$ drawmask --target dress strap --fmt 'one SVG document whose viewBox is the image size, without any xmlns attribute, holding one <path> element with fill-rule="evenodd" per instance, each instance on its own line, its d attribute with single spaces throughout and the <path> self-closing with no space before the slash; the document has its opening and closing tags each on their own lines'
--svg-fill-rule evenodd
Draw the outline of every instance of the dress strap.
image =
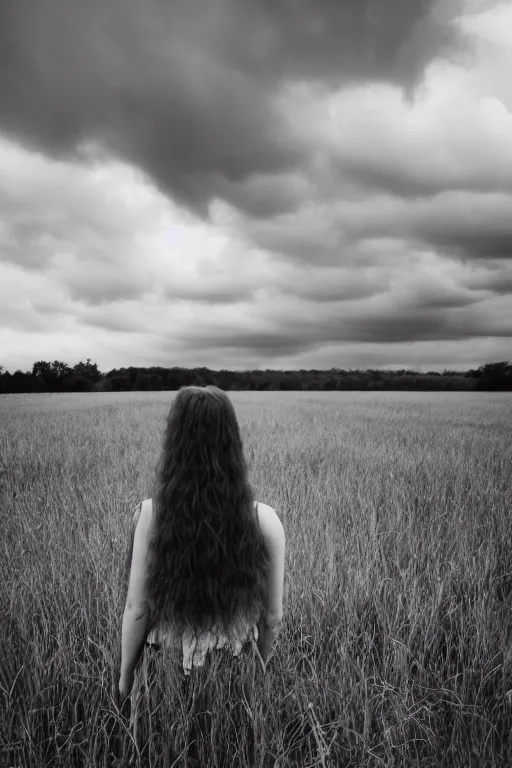
<svg viewBox="0 0 512 768">
<path fill-rule="evenodd" d="M 263 536 L 263 533 L 261 529 L 261 526 L 258 513 L 258 503 L 256 500 L 254 503 L 254 509 L 256 521 L 259 529 Z"/>
<path fill-rule="evenodd" d="M 137 523 L 139 519 L 141 513 L 142 507 L 142 502 L 140 502 L 137 506 L 134 513 L 133 518 L 133 525 L 135 526 Z"/>
</svg>

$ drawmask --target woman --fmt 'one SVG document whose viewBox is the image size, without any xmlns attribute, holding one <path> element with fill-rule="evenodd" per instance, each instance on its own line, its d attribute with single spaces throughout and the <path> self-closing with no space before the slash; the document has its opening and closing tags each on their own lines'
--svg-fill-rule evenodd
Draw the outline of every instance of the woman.
<svg viewBox="0 0 512 768">
<path fill-rule="evenodd" d="M 131 546 L 129 584 L 122 625 L 122 649 L 119 691 L 121 703 L 132 693 L 135 670 L 140 659 L 153 651 L 181 648 L 184 678 L 191 678 L 215 655 L 239 657 L 242 650 L 259 658 L 264 670 L 282 620 L 285 537 L 282 524 L 273 508 L 260 502 L 254 503 L 238 424 L 232 403 L 223 391 L 213 386 L 181 388 L 173 401 L 167 421 L 161 456 L 157 469 L 153 498 L 142 503 L 135 512 Z"/>
</svg>

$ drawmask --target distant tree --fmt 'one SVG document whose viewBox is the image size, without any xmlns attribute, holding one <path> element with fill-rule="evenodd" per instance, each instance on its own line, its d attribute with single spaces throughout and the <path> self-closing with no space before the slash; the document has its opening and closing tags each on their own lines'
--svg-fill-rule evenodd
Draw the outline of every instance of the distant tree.
<svg viewBox="0 0 512 768">
<path fill-rule="evenodd" d="M 149 387 L 150 389 L 155 391 L 163 389 L 162 388 L 162 383 L 160 378 L 157 374 L 153 374 L 148 377 L 149 379 Z"/>
<path fill-rule="evenodd" d="M 217 378 L 216 386 L 221 389 L 227 391 L 231 389 L 232 375 L 230 371 L 224 369 L 217 372 L 216 380 Z M 272 377 L 268 377 L 267 381 L 271 381 Z"/>
<path fill-rule="evenodd" d="M 107 391 L 105 392 L 116 391 L 129 391 L 129 387 L 128 378 L 122 375 L 117 374 L 113 376 L 108 376 L 103 379 L 101 383 L 101 391 Z M 95 385 L 95 389 L 98 387 Z"/>
<path fill-rule="evenodd" d="M 46 392 L 48 389 L 47 384 L 45 380 L 42 376 L 33 376 L 32 374 L 31 378 L 33 382 L 33 387 L 32 391 L 37 392 Z"/>
<path fill-rule="evenodd" d="M 73 372 L 76 377 L 84 378 L 88 380 L 94 384 L 98 382 L 102 378 L 102 374 L 98 369 L 97 363 L 91 363 L 89 358 L 84 362 L 82 361 L 76 364 L 73 368 Z"/>
<path fill-rule="evenodd" d="M 74 392 L 89 392 L 93 390 L 94 384 L 90 378 L 74 374 L 68 377 L 67 376 L 65 383 L 67 391 Z"/>
<path fill-rule="evenodd" d="M 11 387 L 12 375 L 9 371 L 5 370 L 3 374 L 0 377 L 0 392 L 2 394 L 11 392 Z"/>
<path fill-rule="evenodd" d="M 42 376 L 46 378 L 50 378 L 53 374 L 52 367 L 51 363 L 46 361 L 38 361 L 33 364 L 32 373 L 35 376 Z"/>
<path fill-rule="evenodd" d="M 39 361 L 33 364 L 32 372 L 32 376 L 41 376 L 44 380 L 49 391 L 61 391 L 64 387 L 64 380 L 71 374 L 72 370 L 68 365 L 60 361 L 56 360 L 51 363 L 47 361 Z"/>
<path fill-rule="evenodd" d="M 62 379 L 71 373 L 72 370 L 67 364 L 57 360 L 52 362 L 52 370 L 57 378 Z"/>
<path fill-rule="evenodd" d="M 494 391 L 512 391 L 512 363 L 505 361 L 485 364 L 479 368 L 479 372 L 478 389 Z"/>
<path fill-rule="evenodd" d="M 129 386 L 128 378 L 125 376 L 116 376 L 111 379 L 112 390 L 117 391 L 129 391 L 130 387 Z"/>
<path fill-rule="evenodd" d="M 138 373 L 137 369 L 133 368 L 129 368 L 127 374 L 128 385 L 130 390 L 132 390 L 136 388 L 136 383 L 138 375 Z"/>
<path fill-rule="evenodd" d="M 10 382 L 10 391 L 14 393 L 24 393 L 33 391 L 33 376 L 29 373 L 23 372 L 18 369 L 12 376 Z"/>
<path fill-rule="evenodd" d="M 358 370 L 334 368 L 328 370 L 304 369 L 292 371 L 283 370 L 215 371 L 204 367 L 191 369 L 176 367 L 169 369 L 157 366 L 146 369 L 123 368 L 102 374 L 89 358 L 71 368 L 60 361 L 39 361 L 33 364 L 32 373 L 24 373 L 18 370 L 12 375 L 0 365 L 0 393 L 17 392 L 70 391 L 102 391 L 139 389 L 144 390 L 166 388 L 174 391 L 183 386 L 213 384 L 225 390 L 302 390 L 306 391 L 323 390 L 444 390 L 465 391 L 477 389 L 503 391 L 512 391 L 512 362 L 487 363 L 478 369 L 464 372 L 445 370 L 441 375 L 437 370 L 426 373 L 403 369 L 396 371 Z"/>
<path fill-rule="evenodd" d="M 144 374 L 139 374 L 135 383 L 135 389 L 141 391 L 146 391 L 150 389 L 150 384 L 149 377 Z"/>
<path fill-rule="evenodd" d="M 180 376 L 178 372 L 178 369 L 174 368 L 169 371 L 167 375 L 166 388 L 170 390 L 178 390 L 181 385 L 181 381 Z"/>
</svg>

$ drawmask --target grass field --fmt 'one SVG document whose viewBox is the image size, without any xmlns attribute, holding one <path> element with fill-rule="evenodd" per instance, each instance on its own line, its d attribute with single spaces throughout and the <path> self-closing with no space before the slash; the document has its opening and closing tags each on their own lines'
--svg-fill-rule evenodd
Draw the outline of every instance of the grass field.
<svg viewBox="0 0 512 768">
<path fill-rule="evenodd" d="M 265 766 L 420 766 L 493 767 L 512 766 L 512 701 L 507 694 L 512 688 L 512 399 L 508 393 L 231 393 L 241 425 L 255 498 L 274 506 L 283 523 L 287 538 L 283 629 L 265 677 L 257 680 L 254 712 L 258 764 Z M 5 395 L 0 398 L 0 510 L 2 526 L 0 568 L 1 647 L 0 682 L 0 765 L 105 766 L 108 762 L 108 737 L 117 722 L 111 694 L 116 682 L 124 592 L 121 576 L 131 516 L 137 501 L 147 498 L 172 392 L 72 395 Z M 167 738 L 177 756 L 184 745 L 165 699 L 153 718 L 154 739 L 145 747 L 142 765 L 166 765 L 159 757 Z M 214 731 L 211 766 L 231 735 L 222 730 L 222 711 L 213 711 L 221 729 Z"/>
</svg>

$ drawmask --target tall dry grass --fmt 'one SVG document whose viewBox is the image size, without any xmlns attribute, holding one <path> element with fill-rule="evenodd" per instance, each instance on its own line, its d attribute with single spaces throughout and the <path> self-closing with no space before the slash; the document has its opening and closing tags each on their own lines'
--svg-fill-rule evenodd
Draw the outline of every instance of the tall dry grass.
<svg viewBox="0 0 512 768">
<path fill-rule="evenodd" d="M 266 676 L 258 675 L 252 716 L 256 735 L 256 764 L 264 766 L 422 766 L 512 766 L 511 712 L 512 540 L 512 401 L 507 393 L 343 393 L 230 393 L 240 419 L 255 497 L 274 506 L 283 522 L 287 538 L 284 626 Z M 175 673 L 157 683 L 162 697 L 146 727 L 153 734 L 146 745 L 132 746 L 111 698 L 117 681 L 124 589 L 121 576 L 131 514 L 137 501 L 148 497 L 165 417 L 174 393 L 3 396 L 0 400 L 0 510 L 2 525 L 0 568 L 1 647 L 0 672 L 0 765 L 33 766 L 179 765 L 187 726 L 177 709 Z M 220 706 L 213 709 L 211 766 L 233 738 Z M 114 732 L 120 735 L 121 760 L 114 764 L 109 756 Z M 217 689 L 212 700 L 221 702 L 224 691 Z"/>
</svg>

